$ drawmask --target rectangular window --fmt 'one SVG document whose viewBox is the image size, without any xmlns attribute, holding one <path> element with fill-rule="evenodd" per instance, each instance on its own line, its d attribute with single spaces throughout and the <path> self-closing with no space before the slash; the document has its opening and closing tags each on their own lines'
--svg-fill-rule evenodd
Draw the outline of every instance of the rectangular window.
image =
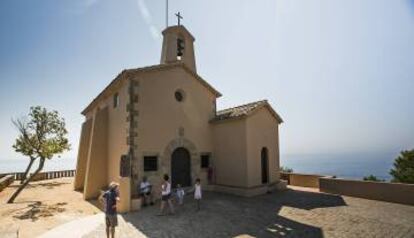
<svg viewBox="0 0 414 238">
<path fill-rule="evenodd" d="M 118 107 L 119 103 L 119 97 L 118 93 L 115 93 L 113 97 L 113 106 L 114 108 Z"/>
<path fill-rule="evenodd" d="M 144 156 L 144 171 L 157 171 L 158 169 L 158 163 L 157 156 Z"/>
<path fill-rule="evenodd" d="M 208 168 L 210 164 L 210 160 L 209 162 L 210 156 L 208 155 L 201 155 L 201 168 Z"/>
<path fill-rule="evenodd" d="M 213 114 L 216 115 L 216 100 L 214 100 L 212 104 Z"/>
</svg>

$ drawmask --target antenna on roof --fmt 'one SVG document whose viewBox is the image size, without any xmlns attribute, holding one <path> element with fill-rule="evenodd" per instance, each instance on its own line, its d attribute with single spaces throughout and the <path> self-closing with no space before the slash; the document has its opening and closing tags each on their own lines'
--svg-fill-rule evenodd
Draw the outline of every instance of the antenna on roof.
<svg viewBox="0 0 414 238">
<path fill-rule="evenodd" d="M 165 11 L 166 15 L 166 28 L 168 28 L 168 0 L 166 0 L 166 13 Z"/>
</svg>

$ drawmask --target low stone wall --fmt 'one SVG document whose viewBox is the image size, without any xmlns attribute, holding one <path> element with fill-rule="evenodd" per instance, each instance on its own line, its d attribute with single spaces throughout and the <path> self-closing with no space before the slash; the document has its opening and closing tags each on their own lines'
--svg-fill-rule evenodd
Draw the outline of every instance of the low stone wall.
<svg viewBox="0 0 414 238">
<path fill-rule="evenodd" d="M 281 175 L 281 179 L 286 180 L 287 180 L 289 185 L 305 187 L 319 188 L 319 178 L 324 177 L 323 175 L 304 174 L 294 173 L 280 173 Z"/>
<path fill-rule="evenodd" d="M 319 179 L 319 187 L 321 192 L 331 193 L 362 198 L 390 202 L 412 205 L 414 205 L 414 184 L 391 183 L 385 182 L 377 182 L 365 181 L 330 178 L 323 177 Z"/>
<path fill-rule="evenodd" d="M 13 183 L 14 179 L 14 176 L 10 175 L 7 175 L 0 178 L 0 192 L 12 183 Z"/>
</svg>

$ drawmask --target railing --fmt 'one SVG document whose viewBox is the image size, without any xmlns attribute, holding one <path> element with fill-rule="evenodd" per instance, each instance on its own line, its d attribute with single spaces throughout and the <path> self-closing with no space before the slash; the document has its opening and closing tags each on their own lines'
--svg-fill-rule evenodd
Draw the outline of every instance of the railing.
<svg viewBox="0 0 414 238">
<path fill-rule="evenodd" d="M 0 178 L 0 192 L 14 181 L 14 180 L 13 176 L 9 175 L 7 175 Z"/>
<path fill-rule="evenodd" d="M 65 170 L 61 171 L 53 171 L 41 172 L 36 175 L 33 179 L 32 181 L 44 180 L 57 178 L 66 177 L 74 177 L 76 173 L 76 170 Z M 14 180 L 22 180 L 24 173 L 20 172 L 18 173 L 6 173 L 0 174 L 0 178 L 6 176 L 6 175 L 10 175 L 14 176 Z"/>
<path fill-rule="evenodd" d="M 17 172 L 15 173 L 4 173 L 0 174 L 0 178 L 1 178 L 7 175 L 12 175 L 14 178 L 14 180 L 21 180 L 23 177 L 24 173 L 22 172 Z"/>
</svg>

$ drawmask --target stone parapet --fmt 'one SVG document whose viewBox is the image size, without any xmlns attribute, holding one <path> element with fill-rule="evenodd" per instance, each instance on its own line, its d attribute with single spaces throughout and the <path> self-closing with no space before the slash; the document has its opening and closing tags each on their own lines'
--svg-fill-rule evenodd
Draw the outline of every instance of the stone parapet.
<svg viewBox="0 0 414 238">
<path fill-rule="evenodd" d="M 289 185 L 305 187 L 318 188 L 319 188 L 319 178 L 323 177 L 327 177 L 323 175 L 308 174 L 292 173 L 285 173 L 281 172 L 280 174 L 280 178 L 286 180 L 288 180 L 287 181 Z"/>
<path fill-rule="evenodd" d="M 397 203 L 412 205 L 414 205 L 414 184 L 391 183 L 387 182 L 382 182 L 364 181 L 343 179 L 331 178 L 319 178 L 320 190 L 321 192 L 337 194 L 368 199 Z"/>
</svg>

